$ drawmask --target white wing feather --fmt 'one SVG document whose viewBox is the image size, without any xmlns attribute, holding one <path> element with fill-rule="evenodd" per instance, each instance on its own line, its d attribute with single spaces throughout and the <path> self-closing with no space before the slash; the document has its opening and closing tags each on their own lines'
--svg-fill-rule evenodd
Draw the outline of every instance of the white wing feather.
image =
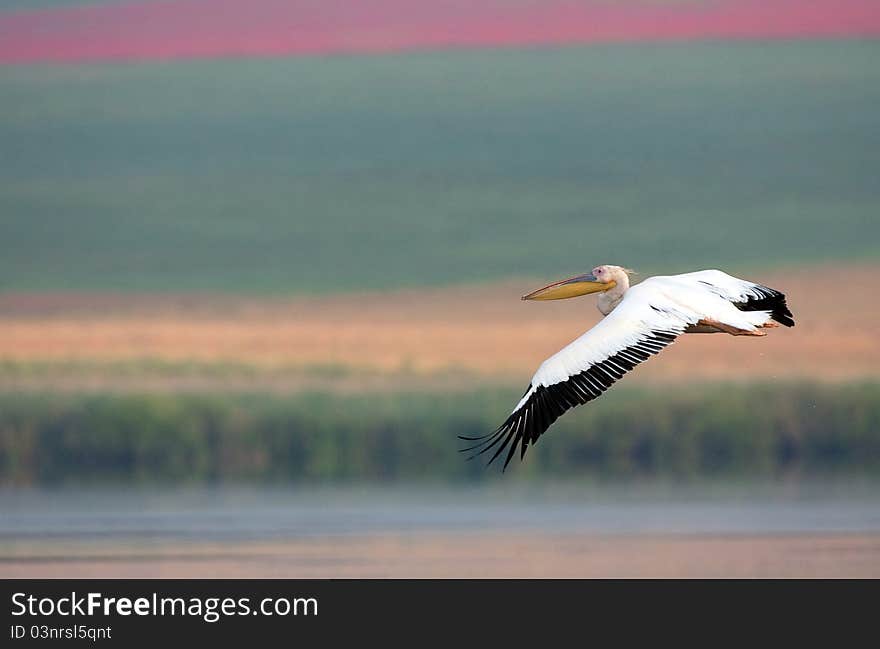
<svg viewBox="0 0 880 649">
<path fill-rule="evenodd" d="M 690 325 L 698 322 L 701 316 L 699 312 L 668 298 L 655 284 L 646 281 L 629 289 L 618 306 L 591 329 L 542 363 L 532 378 L 532 386 L 514 410 L 519 409 L 539 386 L 547 387 L 563 381 L 614 355 L 647 339 L 657 332 L 679 335 Z"/>
</svg>

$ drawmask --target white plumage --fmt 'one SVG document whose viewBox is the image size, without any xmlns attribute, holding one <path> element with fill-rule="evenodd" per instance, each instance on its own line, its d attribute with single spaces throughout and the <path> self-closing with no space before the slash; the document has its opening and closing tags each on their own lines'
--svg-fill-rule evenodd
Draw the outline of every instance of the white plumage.
<svg viewBox="0 0 880 649">
<path fill-rule="evenodd" d="M 708 333 L 721 332 L 737 335 L 764 336 L 764 328 L 794 324 L 783 294 L 771 288 L 734 277 L 718 270 L 707 270 L 677 275 L 651 277 L 630 289 L 628 274 L 623 268 L 606 265 L 595 268 L 591 274 L 563 280 L 527 295 L 523 299 L 559 299 L 601 291 L 598 307 L 606 316 L 591 329 L 542 363 L 534 375 L 529 387 L 508 418 L 496 431 L 482 437 L 461 439 L 479 442 L 463 451 L 475 451 L 474 456 L 493 451 L 490 463 L 509 446 L 505 468 L 520 444 L 520 456 L 566 410 L 594 399 L 630 370 L 671 343 L 682 333 Z"/>
</svg>

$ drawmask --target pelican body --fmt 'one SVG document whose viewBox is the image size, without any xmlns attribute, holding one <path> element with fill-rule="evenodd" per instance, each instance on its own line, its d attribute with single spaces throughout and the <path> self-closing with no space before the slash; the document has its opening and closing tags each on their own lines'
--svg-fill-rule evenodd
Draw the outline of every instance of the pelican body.
<svg viewBox="0 0 880 649">
<path fill-rule="evenodd" d="M 725 333 L 737 336 L 765 336 L 768 328 L 795 325 L 783 293 L 766 286 L 737 278 L 718 270 L 706 270 L 676 275 L 651 277 L 630 287 L 629 271 L 619 266 L 600 265 L 590 273 L 556 282 L 523 296 L 522 300 L 555 300 L 599 293 L 597 307 L 605 317 L 591 329 L 542 363 L 533 377 L 525 393 L 510 415 L 498 429 L 481 437 L 460 437 L 475 443 L 462 451 L 473 451 L 473 457 L 492 452 L 489 465 L 506 450 L 505 470 L 519 445 L 521 460 L 528 448 L 567 410 L 595 399 L 625 374 L 675 341 L 683 333 Z"/>
</svg>

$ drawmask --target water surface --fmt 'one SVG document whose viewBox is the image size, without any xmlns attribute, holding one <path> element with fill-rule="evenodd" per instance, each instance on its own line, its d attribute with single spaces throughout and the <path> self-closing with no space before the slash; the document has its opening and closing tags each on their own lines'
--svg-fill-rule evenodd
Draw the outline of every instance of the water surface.
<svg viewBox="0 0 880 649">
<path fill-rule="evenodd" d="M 406 486 L 330 487 L 289 486 L 283 487 L 234 486 L 170 488 L 83 488 L 35 489 L 6 488 L 0 491 L 0 544 L 34 541 L 196 541 L 200 542 L 257 541 L 372 534 L 521 533 L 614 534 L 747 534 L 880 532 L 880 488 L 872 482 L 799 482 L 743 485 L 719 484 L 635 484 L 625 485 L 505 483 L 484 487 Z"/>
</svg>

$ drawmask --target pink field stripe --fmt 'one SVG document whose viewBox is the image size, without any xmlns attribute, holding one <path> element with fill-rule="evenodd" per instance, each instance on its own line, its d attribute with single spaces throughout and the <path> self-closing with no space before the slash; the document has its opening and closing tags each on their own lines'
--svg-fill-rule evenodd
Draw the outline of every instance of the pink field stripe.
<svg viewBox="0 0 880 649">
<path fill-rule="evenodd" d="M 219 0 L 155 0 L 0 13 L 0 63 L 61 62 L 392 52 L 404 50 L 519 46 L 610 42 L 715 39 L 765 39 L 880 37 L 880 0 L 545 0 Z"/>
</svg>

